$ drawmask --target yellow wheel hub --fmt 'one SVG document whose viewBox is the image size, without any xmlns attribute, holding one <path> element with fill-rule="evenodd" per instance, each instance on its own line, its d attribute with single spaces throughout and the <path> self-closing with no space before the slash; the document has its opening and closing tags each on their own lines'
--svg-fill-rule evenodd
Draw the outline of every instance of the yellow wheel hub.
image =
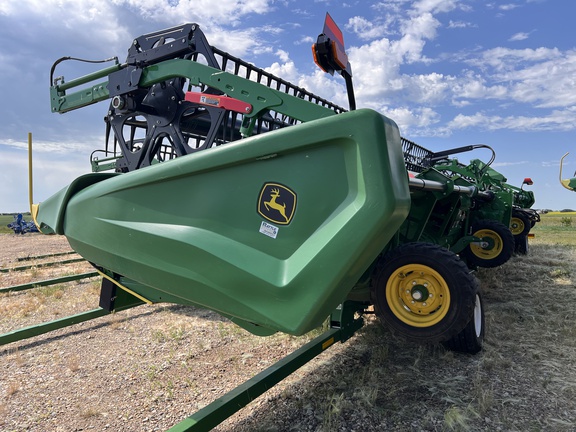
<svg viewBox="0 0 576 432">
<path fill-rule="evenodd" d="M 440 322 L 448 312 L 450 304 L 450 291 L 447 283 L 440 274 L 428 266 L 417 264 L 410 264 L 398 268 L 390 277 L 386 285 L 386 299 L 391 310 L 395 316 L 403 322 L 414 327 L 430 327 Z"/>
<path fill-rule="evenodd" d="M 515 236 L 519 235 L 524 231 L 525 227 L 523 220 L 519 218 L 513 217 L 511 220 L 510 229 L 513 235 Z"/>
<path fill-rule="evenodd" d="M 470 244 L 470 249 L 474 255 L 482 259 L 487 260 L 493 259 L 499 256 L 503 249 L 503 241 L 500 235 L 493 231 L 489 229 L 481 229 L 474 233 L 474 236 L 481 238 L 484 241 L 488 241 L 494 245 L 486 247 L 475 244 Z"/>
</svg>

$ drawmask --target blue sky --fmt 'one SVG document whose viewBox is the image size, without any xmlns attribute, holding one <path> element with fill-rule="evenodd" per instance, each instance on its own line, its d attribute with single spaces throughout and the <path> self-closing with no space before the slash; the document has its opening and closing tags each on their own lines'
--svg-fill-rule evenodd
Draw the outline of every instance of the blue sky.
<svg viewBox="0 0 576 432">
<path fill-rule="evenodd" d="M 116 55 L 123 61 L 133 37 L 191 21 L 200 24 L 210 43 L 326 98 L 347 107 L 344 80 L 323 73 L 313 65 L 310 46 L 322 30 L 325 13 L 329 12 L 342 29 L 352 68 L 358 107 L 370 107 L 395 120 L 403 136 L 435 151 L 470 144 L 488 144 L 497 152 L 493 167 L 505 175 L 511 184 L 520 185 L 525 176 L 533 178 L 537 208 L 576 208 L 576 194 L 562 188 L 558 180 L 559 160 L 565 152 L 572 152 L 565 160 L 564 177 L 571 177 L 576 167 L 576 46 L 573 29 L 576 2 L 569 0 L 528 0 L 504 1 L 468 0 L 385 0 L 381 1 L 277 0 L 3 0 L 0 4 L 0 79 L 4 102 L 0 107 L 0 212 L 28 211 L 27 137 L 32 131 L 34 144 L 34 202 L 42 201 L 90 169 L 89 157 L 92 150 L 103 147 L 105 102 L 61 115 L 49 112 L 49 73 L 52 63 L 63 55 L 102 60 Z M 56 71 L 70 80 L 100 67 L 65 61 Z M 461 163 L 473 158 L 487 160 L 491 156 L 486 149 L 459 155 Z"/>
</svg>

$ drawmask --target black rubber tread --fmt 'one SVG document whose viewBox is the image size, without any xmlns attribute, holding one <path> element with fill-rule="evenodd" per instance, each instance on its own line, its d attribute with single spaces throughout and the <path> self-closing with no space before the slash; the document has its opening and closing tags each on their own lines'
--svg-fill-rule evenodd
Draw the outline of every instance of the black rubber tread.
<svg viewBox="0 0 576 432">
<path fill-rule="evenodd" d="M 491 230 L 502 238 L 502 250 L 499 255 L 491 259 L 484 259 L 474 254 L 468 245 L 460 254 L 471 268 L 475 267 L 492 268 L 497 267 L 505 263 L 513 256 L 515 245 L 514 236 L 508 227 L 500 222 L 494 220 L 482 219 L 474 223 L 472 229 L 473 234 L 481 230 Z"/>
<path fill-rule="evenodd" d="M 532 227 L 532 224 L 530 220 L 526 215 L 522 213 L 517 211 L 513 211 L 512 216 L 512 218 L 516 218 L 521 220 L 524 225 L 524 228 L 522 232 L 513 236 L 515 239 L 527 235 Z"/>
<path fill-rule="evenodd" d="M 418 242 L 404 244 L 388 252 L 381 260 L 377 273 L 372 281 L 371 296 L 375 311 L 382 324 L 394 333 L 414 342 L 425 343 L 437 343 L 447 341 L 462 331 L 469 322 L 473 314 L 476 295 L 479 289 L 478 281 L 470 272 L 465 263 L 454 253 L 435 244 Z M 429 327 L 418 327 L 410 325 L 400 320 L 391 310 L 386 299 L 386 285 L 392 273 L 398 268 L 410 264 L 419 264 L 424 265 L 438 272 L 444 279 L 450 292 L 451 300 L 447 314 L 441 322 Z"/>
<path fill-rule="evenodd" d="M 482 350 L 485 333 L 485 318 L 483 301 L 481 291 L 477 291 L 478 308 L 475 307 L 474 314 L 480 314 L 480 331 L 478 335 L 476 328 L 475 315 L 462 331 L 447 341 L 442 343 L 444 347 L 452 351 L 470 354 L 476 354 Z"/>
</svg>

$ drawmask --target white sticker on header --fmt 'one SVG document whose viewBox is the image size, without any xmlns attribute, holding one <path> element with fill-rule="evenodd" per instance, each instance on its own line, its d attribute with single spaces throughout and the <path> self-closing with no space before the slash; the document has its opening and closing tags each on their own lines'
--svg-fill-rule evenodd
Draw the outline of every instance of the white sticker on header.
<svg viewBox="0 0 576 432">
<path fill-rule="evenodd" d="M 268 236 L 275 239 L 276 238 L 278 234 L 279 228 L 275 226 L 263 221 L 260 228 L 259 232 Z"/>
</svg>

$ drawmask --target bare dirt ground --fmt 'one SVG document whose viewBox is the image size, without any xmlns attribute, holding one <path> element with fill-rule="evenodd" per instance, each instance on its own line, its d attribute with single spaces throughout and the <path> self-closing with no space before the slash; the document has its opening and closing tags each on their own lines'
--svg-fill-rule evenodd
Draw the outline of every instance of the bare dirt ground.
<svg viewBox="0 0 576 432">
<path fill-rule="evenodd" d="M 367 317 L 367 325 L 348 342 L 334 346 L 217 427 L 216 431 L 529 431 L 576 431 L 576 324 L 572 314 L 576 303 L 576 254 L 573 248 L 534 245 L 529 256 L 516 257 L 500 268 L 477 272 L 485 295 L 488 334 L 484 351 L 476 356 L 454 354 L 437 346 L 421 346 L 394 339 L 373 317 Z M 309 336 L 297 338 L 281 334 L 266 338 L 253 336 L 210 311 L 174 305 L 156 305 L 139 307 L 0 347 L 0 431 L 164 431 L 310 340 Z M 99 289 L 97 278 L 0 295 L 0 333 L 85 311 L 97 306 Z M 23 235 L 0 235 L 0 269 L 26 265 L 15 258 L 70 250 L 62 236 Z M 0 288 L 66 274 L 89 272 L 89 265 L 82 263 L 41 270 L 37 268 L 21 272 L 0 273 Z"/>
</svg>

